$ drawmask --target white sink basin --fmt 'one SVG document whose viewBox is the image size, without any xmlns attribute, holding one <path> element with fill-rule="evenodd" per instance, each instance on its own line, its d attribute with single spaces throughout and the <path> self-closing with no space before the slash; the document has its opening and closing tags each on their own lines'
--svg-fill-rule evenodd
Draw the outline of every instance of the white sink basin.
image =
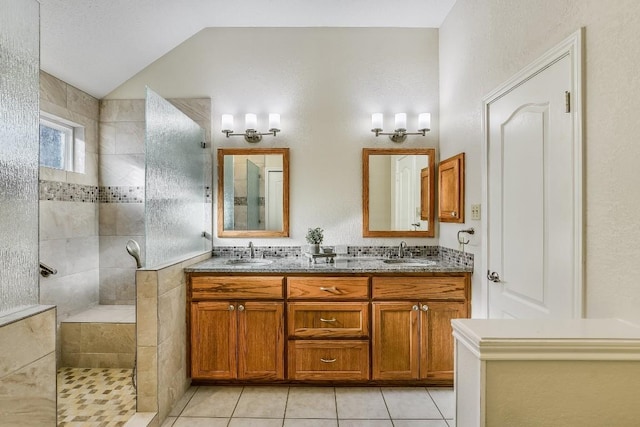
<svg viewBox="0 0 640 427">
<path fill-rule="evenodd" d="M 402 265 L 409 266 L 429 266 L 437 264 L 435 261 L 426 260 L 410 258 L 397 258 L 395 259 L 387 259 L 382 262 L 388 264 L 397 265 L 404 266 Z"/>
<path fill-rule="evenodd" d="M 270 264 L 274 261 L 271 260 L 258 258 L 242 258 L 238 259 L 231 259 L 226 261 L 226 265 L 247 266 L 262 266 Z"/>
</svg>

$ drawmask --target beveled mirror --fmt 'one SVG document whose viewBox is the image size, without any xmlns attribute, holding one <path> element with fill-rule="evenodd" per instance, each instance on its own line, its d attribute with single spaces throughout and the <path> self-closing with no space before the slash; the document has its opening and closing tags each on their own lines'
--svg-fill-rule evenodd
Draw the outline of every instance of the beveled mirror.
<svg viewBox="0 0 640 427">
<path fill-rule="evenodd" d="M 435 148 L 401 149 L 370 149 L 364 148 L 363 153 L 363 237 L 435 237 L 434 216 L 434 178 Z"/>
<path fill-rule="evenodd" d="M 218 237 L 287 237 L 289 233 L 289 148 L 252 149 L 218 149 L 218 198 L 217 221 Z"/>
</svg>

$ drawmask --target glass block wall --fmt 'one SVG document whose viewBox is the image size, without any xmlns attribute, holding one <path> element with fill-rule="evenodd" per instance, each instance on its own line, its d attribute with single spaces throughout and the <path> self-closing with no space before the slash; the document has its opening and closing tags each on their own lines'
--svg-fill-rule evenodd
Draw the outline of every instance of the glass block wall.
<svg viewBox="0 0 640 427">
<path fill-rule="evenodd" d="M 188 117 L 159 95 L 147 88 L 146 100 L 145 173 L 145 267 L 150 268 L 184 257 L 189 254 L 211 250 L 211 242 L 202 236 L 205 226 L 205 156 L 208 151 L 202 148 L 201 143 L 205 140 L 204 130 Z"/>
<path fill-rule="evenodd" d="M 39 2 L 32 0 L 3 0 L 0 4 L 0 314 L 32 305 L 38 304 L 38 226 L 39 92 Z"/>
</svg>

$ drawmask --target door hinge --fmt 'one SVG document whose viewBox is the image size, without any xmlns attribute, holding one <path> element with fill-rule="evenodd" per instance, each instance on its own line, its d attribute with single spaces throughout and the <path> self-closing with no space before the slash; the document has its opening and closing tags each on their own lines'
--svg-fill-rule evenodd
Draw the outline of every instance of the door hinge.
<svg viewBox="0 0 640 427">
<path fill-rule="evenodd" d="M 570 104 L 571 98 L 570 93 L 569 91 L 565 91 L 565 111 L 566 113 L 570 113 L 571 112 L 571 108 Z"/>
</svg>

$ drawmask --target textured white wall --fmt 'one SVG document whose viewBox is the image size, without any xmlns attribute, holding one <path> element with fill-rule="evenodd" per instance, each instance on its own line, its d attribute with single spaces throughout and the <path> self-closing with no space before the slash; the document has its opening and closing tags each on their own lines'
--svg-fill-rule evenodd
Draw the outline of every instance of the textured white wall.
<svg viewBox="0 0 640 427">
<path fill-rule="evenodd" d="M 268 112 L 280 112 L 282 132 L 275 138 L 267 137 L 260 143 L 260 147 L 290 147 L 290 217 L 291 231 L 289 239 L 262 239 L 255 244 L 305 244 L 306 228 L 319 226 L 325 229 L 325 244 L 398 244 L 397 239 L 362 239 L 361 176 L 361 153 L 363 147 L 378 148 L 398 147 L 386 137 L 375 138 L 371 132 L 371 113 L 385 112 L 385 128 L 392 128 L 394 112 L 408 112 L 408 129 L 416 129 L 418 112 L 432 112 L 432 130 L 427 137 L 409 137 L 402 147 L 438 147 L 438 31 L 433 29 L 363 28 L 219 28 L 203 30 L 155 62 L 108 95 L 112 99 L 142 98 L 145 84 L 165 97 L 212 97 L 213 147 L 250 147 L 241 137 L 227 139 L 220 132 L 221 113 L 234 113 L 237 130 L 244 124 L 244 112 L 258 113 L 259 129 L 265 129 Z M 246 245 L 246 239 L 214 239 L 214 245 Z M 437 244 L 437 239 L 405 239 L 411 244 Z"/>
<path fill-rule="evenodd" d="M 637 35 L 640 24 L 640 2 L 633 0 L 617 0 L 604 2 L 596 0 L 458 0 L 440 29 L 440 80 L 441 106 L 440 159 L 466 151 L 466 217 L 470 218 L 470 205 L 481 201 L 481 127 L 482 97 L 579 28 L 585 26 L 585 164 L 585 205 L 586 317 L 617 317 L 640 323 L 640 222 L 635 214 L 640 211 L 640 175 L 638 164 L 640 157 L 640 121 L 636 118 L 640 112 L 640 40 Z M 480 272 L 477 267 L 473 285 L 474 315 L 483 314 L 485 290 L 481 287 Z M 461 225 L 441 224 L 440 245 L 450 247 L 456 246 L 456 232 Z M 475 264 L 480 266 L 480 233 L 476 233 L 469 248 L 476 255 Z M 480 231 L 480 221 L 467 220 L 467 224 Z"/>
</svg>

